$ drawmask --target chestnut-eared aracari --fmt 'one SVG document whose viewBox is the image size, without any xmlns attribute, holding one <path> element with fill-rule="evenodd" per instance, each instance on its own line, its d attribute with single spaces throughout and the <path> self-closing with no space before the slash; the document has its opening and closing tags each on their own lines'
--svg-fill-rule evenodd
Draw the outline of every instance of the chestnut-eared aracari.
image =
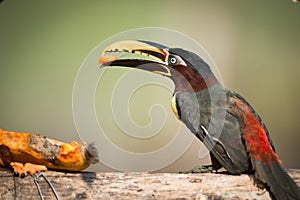
<svg viewBox="0 0 300 200">
<path fill-rule="evenodd" d="M 240 95 L 235 92 L 226 89 L 222 86 L 213 73 L 210 67 L 204 60 L 194 53 L 180 48 L 169 48 L 163 45 L 147 41 L 129 40 L 114 43 L 107 47 L 99 58 L 99 62 L 102 67 L 107 66 L 115 66 L 137 68 L 166 76 L 172 80 L 175 85 L 175 89 L 172 101 L 172 108 L 175 114 L 190 130 L 210 151 L 213 168 L 217 170 L 223 167 L 231 174 L 240 174 L 245 173 L 253 175 L 255 183 L 261 188 L 265 188 L 270 192 L 270 196 L 274 199 L 300 199 L 300 189 L 283 168 L 281 162 L 276 153 L 268 131 L 265 125 L 259 116 L 248 102 Z M 137 57 L 129 58 L 124 57 L 122 53 L 134 54 Z"/>
</svg>

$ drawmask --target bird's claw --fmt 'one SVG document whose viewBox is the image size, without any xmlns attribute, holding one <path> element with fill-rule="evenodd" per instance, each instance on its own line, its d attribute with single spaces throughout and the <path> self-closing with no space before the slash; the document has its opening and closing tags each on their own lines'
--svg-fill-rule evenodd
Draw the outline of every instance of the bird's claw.
<svg viewBox="0 0 300 200">
<path fill-rule="evenodd" d="M 185 171 L 180 171 L 179 173 L 185 174 L 192 173 L 210 173 L 214 171 L 214 167 L 211 165 L 206 165 L 202 166 L 196 166 L 189 170 Z"/>
</svg>

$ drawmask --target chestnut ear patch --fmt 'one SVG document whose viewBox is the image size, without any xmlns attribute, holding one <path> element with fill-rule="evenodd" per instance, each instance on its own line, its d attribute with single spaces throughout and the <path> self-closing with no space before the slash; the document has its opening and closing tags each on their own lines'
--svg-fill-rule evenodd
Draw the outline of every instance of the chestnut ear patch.
<svg viewBox="0 0 300 200">
<path fill-rule="evenodd" d="M 202 75 L 198 73 L 190 67 L 182 65 L 176 65 L 172 67 L 172 76 L 175 83 L 176 91 L 179 92 L 197 92 L 201 90 L 205 89 L 215 84 L 218 84 L 218 80 L 214 77 L 209 77 L 205 79 L 204 79 Z M 187 84 L 189 84 L 189 87 L 187 87 Z"/>
</svg>

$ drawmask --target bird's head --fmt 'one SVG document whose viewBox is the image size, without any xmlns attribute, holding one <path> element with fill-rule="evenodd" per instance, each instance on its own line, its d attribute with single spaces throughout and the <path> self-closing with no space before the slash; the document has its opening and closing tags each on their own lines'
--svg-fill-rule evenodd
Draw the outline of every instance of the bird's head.
<svg viewBox="0 0 300 200">
<path fill-rule="evenodd" d="M 163 75 L 172 79 L 175 85 L 175 92 L 183 93 L 186 92 L 196 92 L 219 83 L 207 63 L 195 53 L 179 48 L 170 48 L 163 45 L 152 42 L 139 40 L 127 40 L 114 43 L 107 47 L 104 50 L 98 61 L 101 66 L 115 66 L 136 68 Z"/>
</svg>

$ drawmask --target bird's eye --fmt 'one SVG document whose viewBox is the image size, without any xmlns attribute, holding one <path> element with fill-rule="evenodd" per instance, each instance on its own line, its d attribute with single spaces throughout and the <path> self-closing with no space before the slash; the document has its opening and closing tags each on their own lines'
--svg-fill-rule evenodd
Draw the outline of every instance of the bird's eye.
<svg viewBox="0 0 300 200">
<path fill-rule="evenodd" d="M 176 64 L 177 60 L 175 57 L 171 57 L 173 58 L 170 58 L 170 63 L 172 64 Z"/>
<path fill-rule="evenodd" d="M 177 65 L 182 65 L 186 66 L 186 64 L 184 60 L 179 56 L 177 55 L 171 54 L 170 56 L 169 54 L 168 61 L 168 65 L 174 66 Z"/>
</svg>

